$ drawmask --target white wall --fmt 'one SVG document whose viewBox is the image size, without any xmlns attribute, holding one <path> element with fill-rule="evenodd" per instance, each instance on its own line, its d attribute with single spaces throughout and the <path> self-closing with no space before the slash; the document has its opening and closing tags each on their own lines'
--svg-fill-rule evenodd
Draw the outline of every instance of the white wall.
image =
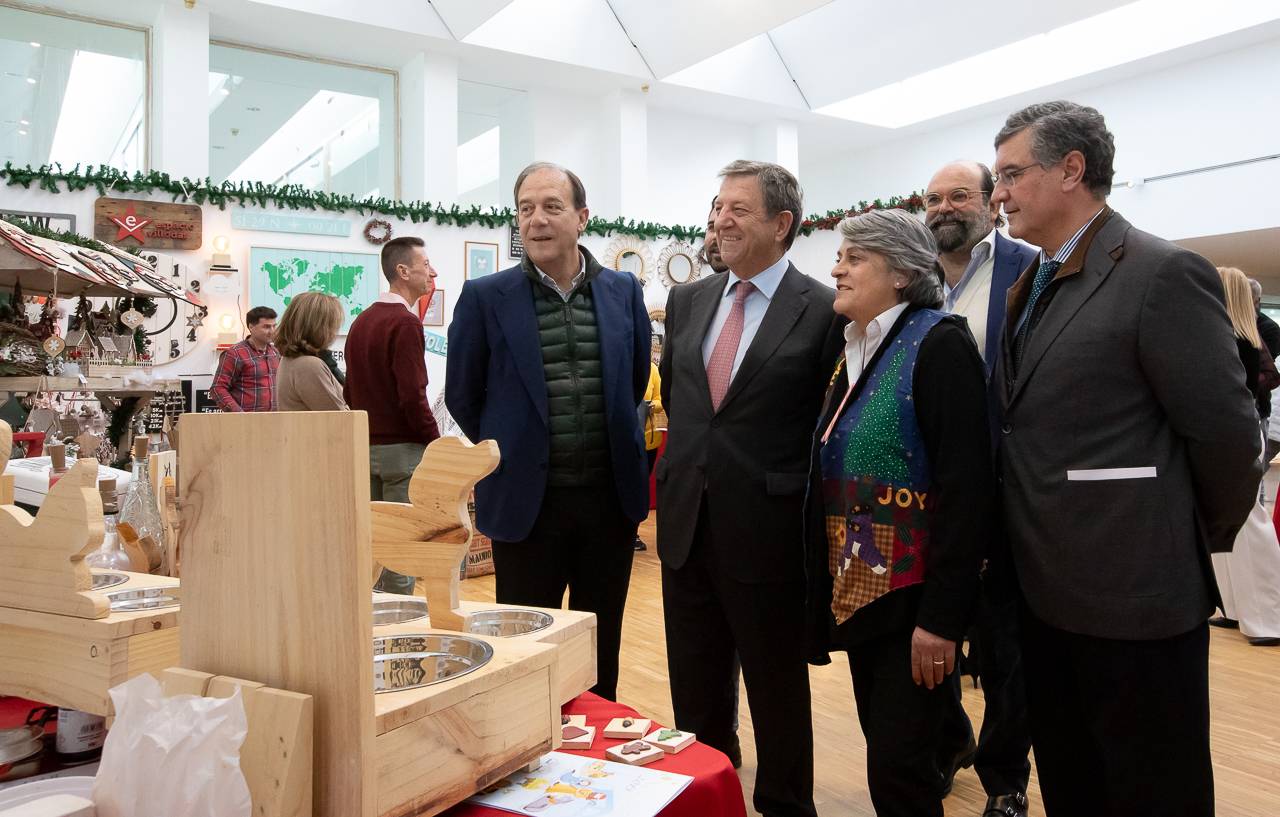
<svg viewBox="0 0 1280 817">
<path fill-rule="evenodd" d="M 755 155 L 754 133 L 750 125 L 694 115 L 679 111 L 651 108 L 648 115 L 649 177 L 649 207 L 647 212 L 628 217 L 643 218 L 670 225 L 699 226 L 705 224 L 709 203 L 719 188 L 718 171 L 731 161 Z"/>
<path fill-rule="evenodd" d="M 1116 181 L 1124 181 L 1277 153 L 1280 112 L 1275 91 L 1280 83 L 1280 39 L 1069 95 L 1072 100 L 1095 107 L 1105 116 L 1117 144 Z M 806 213 L 849 207 L 858 201 L 900 195 L 924 188 L 935 169 L 955 157 L 993 161 L 993 138 L 1005 120 L 1007 111 L 873 149 L 827 158 L 805 160 L 801 179 L 808 193 Z M 1217 171 L 1178 180 L 1154 182 L 1132 190 L 1116 190 L 1110 202 L 1137 226 L 1171 239 L 1280 225 L 1280 200 L 1266 192 L 1280 187 L 1280 159 L 1239 169 Z"/>
</svg>

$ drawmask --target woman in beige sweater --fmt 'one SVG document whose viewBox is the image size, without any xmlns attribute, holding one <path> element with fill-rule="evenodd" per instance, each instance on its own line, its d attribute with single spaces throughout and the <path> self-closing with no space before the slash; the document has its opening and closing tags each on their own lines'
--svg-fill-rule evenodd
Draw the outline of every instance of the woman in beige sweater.
<svg viewBox="0 0 1280 817">
<path fill-rule="evenodd" d="M 343 308 L 336 297 L 317 291 L 308 291 L 293 297 L 284 313 L 276 331 L 275 344 L 282 358 L 276 376 L 277 408 L 281 411 L 326 411 L 347 410 L 340 385 L 325 363 L 318 355 L 334 341 L 343 319 Z"/>
</svg>

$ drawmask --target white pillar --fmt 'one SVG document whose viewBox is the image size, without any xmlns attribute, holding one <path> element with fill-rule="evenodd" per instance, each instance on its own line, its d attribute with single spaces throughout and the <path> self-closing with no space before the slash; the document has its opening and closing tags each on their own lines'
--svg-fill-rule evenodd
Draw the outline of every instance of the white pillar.
<svg viewBox="0 0 1280 817">
<path fill-rule="evenodd" d="M 795 122 L 780 120 L 773 120 L 758 125 L 755 131 L 756 153 L 759 160 L 771 162 L 782 166 L 790 171 L 795 176 L 799 177 L 799 153 L 798 128 Z"/>
<path fill-rule="evenodd" d="M 648 183 L 647 116 L 647 102 L 643 93 L 637 91 L 621 90 L 610 93 L 605 99 L 601 135 L 602 174 L 603 188 L 596 194 L 594 212 L 606 218 L 621 216 L 638 219 L 654 217 L 650 210 L 650 193 Z"/>
<path fill-rule="evenodd" d="M 414 57 L 400 71 L 402 177 L 401 194 L 404 199 L 440 202 L 447 206 L 455 202 L 458 196 L 457 159 L 458 112 L 457 89 L 457 59 L 451 56 L 422 53 Z"/>
<path fill-rule="evenodd" d="M 534 160 L 534 124 L 530 92 L 519 94 L 500 108 L 500 158 L 499 163 L 498 206 L 515 209 L 514 192 L 514 183 L 520 172 Z"/>
<path fill-rule="evenodd" d="M 155 22 L 153 53 L 151 69 L 153 94 L 151 109 L 151 167 L 176 177 L 205 178 L 209 172 L 209 121 L 208 98 L 209 50 L 209 13 L 203 4 L 187 10 L 182 4 L 166 3 L 161 5 Z"/>
</svg>

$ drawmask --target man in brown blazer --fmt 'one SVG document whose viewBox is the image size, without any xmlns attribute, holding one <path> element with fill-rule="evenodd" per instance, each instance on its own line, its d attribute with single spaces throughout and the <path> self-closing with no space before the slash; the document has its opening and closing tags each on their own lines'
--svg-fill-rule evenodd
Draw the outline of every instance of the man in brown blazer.
<svg viewBox="0 0 1280 817">
<path fill-rule="evenodd" d="M 998 463 L 1009 548 L 1024 606 L 1022 641 L 1030 725 L 1046 816 L 1159 814 L 1163 817 L 1210 817 L 1214 812 L 1209 730 L 1207 619 L 1218 601 L 1209 552 L 1228 548 L 1252 505 L 1261 472 L 1259 424 L 1236 350 L 1219 277 L 1209 261 L 1130 225 L 1105 203 L 1113 178 L 1114 141 L 1098 111 L 1069 102 L 1049 102 L 1015 112 L 996 138 L 994 200 L 1003 206 L 1012 236 L 1044 248 L 1010 290 L 1003 352 L 994 378 L 1001 405 Z"/>
</svg>

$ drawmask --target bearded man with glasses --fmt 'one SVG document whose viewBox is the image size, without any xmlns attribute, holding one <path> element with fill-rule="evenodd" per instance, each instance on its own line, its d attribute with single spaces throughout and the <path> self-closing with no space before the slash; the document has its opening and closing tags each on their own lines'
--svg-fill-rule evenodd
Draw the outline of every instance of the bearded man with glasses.
<svg viewBox="0 0 1280 817">
<path fill-rule="evenodd" d="M 937 753 L 938 768 L 948 786 L 958 769 L 974 765 L 988 798 L 983 817 L 1026 817 L 1026 793 L 1030 772 L 1030 740 L 1017 631 L 1018 609 L 1007 557 L 994 559 L 987 553 L 992 566 L 985 570 L 972 626 L 968 634 L 971 669 L 981 680 L 985 705 L 980 736 L 975 743 L 971 724 L 962 706 L 959 672 L 947 679 L 955 693 Z M 999 205 L 990 200 L 995 181 L 989 167 L 976 161 L 955 161 L 937 170 L 925 190 L 926 222 L 936 241 L 944 277 L 944 310 L 964 316 L 989 373 L 999 359 L 1007 291 L 1037 256 L 1037 249 L 1004 236 L 997 228 L 1005 224 Z M 994 410 L 991 419 L 994 432 L 998 427 Z"/>
</svg>

